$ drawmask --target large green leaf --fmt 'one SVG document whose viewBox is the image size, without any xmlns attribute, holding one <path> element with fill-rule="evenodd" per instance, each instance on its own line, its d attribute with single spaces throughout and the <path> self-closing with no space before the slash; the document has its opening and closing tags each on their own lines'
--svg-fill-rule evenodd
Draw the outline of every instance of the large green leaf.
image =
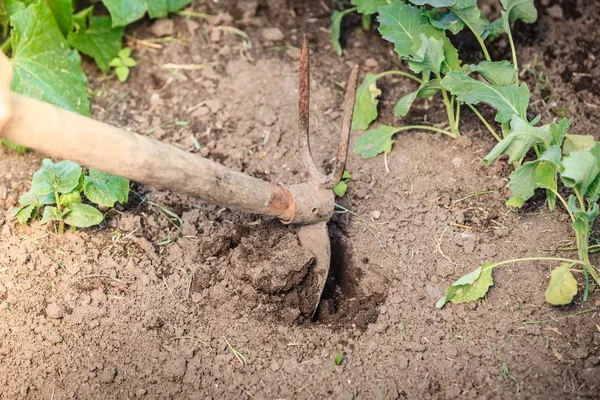
<svg viewBox="0 0 600 400">
<path fill-rule="evenodd" d="M 555 145 L 561 146 L 567 134 L 568 130 L 574 119 L 573 118 L 569 119 L 564 118 L 558 123 L 554 123 L 554 122 L 550 124 L 550 129 L 552 133 L 552 144 Z"/>
<path fill-rule="evenodd" d="M 418 90 L 408 94 L 402 97 L 396 104 L 394 108 L 394 115 L 397 117 L 401 116 L 403 117 L 407 115 L 413 103 L 417 96 Z"/>
<path fill-rule="evenodd" d="M 13 212 L 13 216 L 17 217 L 18 222 L 22 224 L 26 224 L 32 216 L 34 211 L 35 211 L 35 207 L 33 204 L 29 204 L 21 207 L 17 209 Z"/>
<path fill-rule="evenodd" d="M 391 151 L 393 142 L 392 136 L 400 130 L 399 128 L 385 125 L 381 125 L 376 128 L 369 130 L 364 134 L 357 138 L 354 153 L 360 154 L 364 158 L 372 158 L 383 152 L 388 153 Z"/>
<path fill-rule="evenodd" d="M 364 80 L 357 89 L 352 125 L 352 128 L 358 130 L 366 130 L 372 122 L 376 119 L 378 114 L 377 107 L 378 102 L 377 97 L 381 94 L 381 90 L 377 87 L 376 82 L 381 75 L 367 73 Z"/>
<path fill-rule="evenodd" d="M 144 0 L 102 0 L 109 12 L 112 18 L 112 26 L 114 27 L 125 26 L 143 17 L 146 12 L 146 5 Z"/>
<path fill-rule="evenodd" d="M 93 58 L 102 72 L 107 73 L 110 69 L 109 62 L 116 57 L 122 45 L 122 39 L 124 28 L 120 27 L 113 28 L 110 17 L 106 16 L 98 17 L 90 16 L 89 21 L 89 26 L 84 20 L 84 25 L 77 26 L 75 31 L 71 32 L 68 37 L 69 44 L 83 53 Z"/>
<path fill-rule="evenodd" d="M 488 290 L 493 284 L 492 271 L 494 264 L 490 262 L 486 261 L 483 266 L 479 267 L 474 271 L 462 277 L 456 281 L 447 288 L 446 295 L 438 300 L 435 307 L 443 308 L 449 301 L 453 303 L 463 303 L 472 301 L 484 297 Z"/>
<path fill-rule="evenodd" d="M 98 210 L 90 205 L 77 203 L 73 203 L 67 210 L 66 214 L 63 218 L 64 222 L 72 226 L 83 228 L 100 224 L 104 219 L 103 214 Z"/>
<path fill-rule="evenodd" d="M 521 20 L 526 23 L 534 23 L 537 19 L 537 11 L 534 4 L 534 0 L 501 0 L 501 3 L 505 10 L 508 17 L 508 21 L 512 22 L 516 20 Z"/>
<path fill-rule="evenodd" d="M 415 49 L 413 49 L 416 43 L 420 43 L 419 35 L 423 32 L 421 27 L 429 25 L 427 19 L 419 9 L 411 5 L 396 1 L 391 4 L 379 8 L 379 13 L 378 20 L 380 24 L 379 31 L 384 39 L 394 43 L 396 52 L 402 56 L 409 56 L 414 54 Z"/>
<path fill-rule="evenodd" d="M 594 136 L 590 135 L 582 135 L 566 134 L 564 138 L 563 147 L 563 155 L 567 156 L 571 153 L 577 151 L 588 151 L 592 149 L 596 144 Z"/>
<path fill-rule="evenodd" d="M 455 34 L 459 33 L 464 27 L 464 23 L 457 15 L 452 12 L 442 12 L 434 15 L 431 13 L 428 14 L 430 23 L 436 28 L 443 30 L 447 30 Z"/>
<path fill-rule="evenodd" d="M 420 34 L 421 45 L 417 52 L 413 56 L 409 58 L 409 67 L 416 73 L 420 73 L 424 71 L 430 71 L 438 75 L 440 74 L 443 60 L 444 62 L 444 56 L 443 41 L 435 38 L 425 36 L 425 34 Z"/>
<path fill-rule="evenodd" d="M 44 3 L 38 3 L 18 12 L 11 17 L 12 33 L 12 46 L 13 50 L 12 61 L 14 72 L 14 77 L 11 83 L 11 90 L 58 106 L 85 115 L 89 115 L 89 103 L 87 95 L 86 78 L 82 70 L 80 57 L 76 50 L 71 50 L 63 36 L 52 13 Z"/>
<path fill-rule="evenodd" d="M 89 176 L 85 176 L 84 181 L 84 194 L 89 200 L 99 205 L 109 207 L 113 207 L 115 202 L 119 202 L 124 204 L 128 201 L 129 187 L 129 180 L 93 169 L 89 169 Z"/>
<path fill-rule="evenodd" d="M 576 151 L 563 158 L 562 165 L 564 169 L 561 173 L 561 179 L 564 185 L 568 187 L 572 187 L 580 192 L 582 195 L 586 193 L 588 189 L 600 171 L 598 165 L 596 158 L 588 151 Z"/>
<path fill-rule="evenodd" d="M 168 9 L 167 0 L 142 0 L 144 2 L 150 18 L 160 18 L 168 16 Z"/>
<path fill-rule="evenodd" d="M 547 302 L 554 305 L 563 305 L 570 304 L 577 293 L 577 282 L 571 273 L 569 264 L 563 264 L 556 268 L 551 272 L 551 276 L 549 284 L 545 292 L 545 297 Z"/>
<path fill-rule="evenodd" d="M 78 164 L 70 161 L 63 161 L 55 164 L 49 159 L 44 159 L 42 163 L 42 168 L 33 174 L 31 190 L 36 196 L 44 196 L 54 192 L 55 189 L 60 193 L 66 193 L 70 192 L 78 186 L 79 180 L 82 170 Z"/>
<path fill-rule="evenodd" d="M 490 84 L 498 86 L 510 86 L 515 84 L 517 72 L 509 61 L 504 60 L 497 62 L 483 61 L 476 65 L 473 64 L 469 65 L 470 70 L 478 73 L 484 77 Z"/>
<path fill-rule="evenodd" d="M 534 127 L 517 115 L 514 115 L 511 121 L 511 129 L 509 133 L 487 154 L 483 160 L 484 165 L 488 165 L 495 161 L 501 155 L 509 155 L 509 163 L 515 162 L 524 157 L 531 147 L 535 145 L 539 145 L 546 149 L 550 148 L 550 143 L 552 139 L 551 133 L 548 126 Z"/>
<path fill-rule="evenodd" d="M 479 37 L 483 37 L 487 29 L 490 24 L 483 16 L 477 5 L 464 8 L 456 6 L 450 7 L 450 10 L 460 18 L 469 28 L 475 35 Z"/>
<path fill-rule="evenodd" d="M 391 3 L 393 1 L 391 0 L 353 0 L 350 2 L 357 7 L 357 11 L 362 14 L 372 14 L 377 13 L 380 7 Z"/>
<path fill-rule="evenodd" d="M 459 101 L 470 104 L 476 104 L 482 102 L 491 106 L 497 110 L 495 120 L 502 123 L 507 122 L 515 115 L 525 118 L 530 96 L 527 86 L 523 83 L 520 87 L 508 86 L 500 86 L 492 85 L 470 77 L 464 71 L 452 71 L 447 74 L 442 81 L 442 86 L 456 96 Z"/>
</svg>

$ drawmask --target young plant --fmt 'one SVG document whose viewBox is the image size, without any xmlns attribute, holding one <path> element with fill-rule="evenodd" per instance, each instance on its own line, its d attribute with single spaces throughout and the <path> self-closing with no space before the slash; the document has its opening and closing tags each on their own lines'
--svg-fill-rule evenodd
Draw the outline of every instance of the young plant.
<svg viewBox="0 0 600 400">
<path fill-rule="evenodd" d="M 115 202 L 126 203 L 128 199 L 129 183 L 127 179 L 121 178 L 92 169 L 85 175 L 79 165 L 71 161 L 63 161 L 55 164 L 49 159 L 43 159 L 42 168 L 34 174 L 30 190 L 20 196 L 19 201 L 21 207 L 15 210 L 13 214 L 20 223 L 25 224 L 32 219 L 41 218 L 41 223 L 45 224 L 52 221 L 58 221 L 58 232 L 63 233 L 65 223 L 75 228 L 83 228 L 100 224 L 104 219 L 103 214 L 93 206 L 82 203 L 81 192 L 90 201 L 100 206 L 107 207 L 113 207 Z"/>
<path fill-rule="evenodd" d="M 131 53 L 131 49 L 127 47 L 128 48 L 124 48 L 118 52 L 118 57 L 113 58 L 110 62 L 110 66 L 115 68 L 115 72 L 118 78 L 121 82 L 125 82 L 129 75 L 130 71 L 130 67 L 133 67 L 137 65 L 136 61 L 130 57 Z"/>
<path fill-rule="evenodd" d="M 590 290 L 590 275 L 600 288 L 600 279 L 596 269 L 589 261 L 589 243 L 592 226 L 599 212 L 600 184 L 600 143 L 595 142 L 593 136 L 566 134 L 572 120 L 564 119 L 558 123 L 553 123 L 548 126 L 533 127 L 515 115 L 511 123 L 512 130 L 484 159 L 484 163 L 488 164 L 494 161 L 501 155 L 509 155 L 508 163 L 515 162 L 523 158 L 532 147 L 538 155 L 537 159 L 523 163 L 511 173 L 509 185 L 513 195 L 507 202 L 507 206 L 520 207 L 533 196 L 536 189 L 542 189 L 546 191 L 549 208 L 554 209 L 557 198 L 570 216 L 577 245 L 578 259 L 572 259 L 549 257 L 530 257 L 503 261 L 494 263 L 488 262 L 471 273 L 464 276 L 448 287 L 445 296 L 438 301 L 437 306 L 441 308 L 448 302 L 461 303 L 475 300 L 484 296 L 493 284 L 492 271 L 496 267 L 517 262 L 548 261 L 560 263 L 552 272 L 545 296 L 547 302 L 556 305 L 570 304 L 578 291 L 577 283 L 570 269 L 578 265 L 582 269 L 585 280 L 583 295 L 583 301 L 587 301 Z M 564 186 L 571 189 L 571 193 L 567 201 L 558 191 L 559 178 Z"/>
<path fill-rule="evenodd" d="M 383 125 L 369 131 L 357 139 L 354 151 L 366 158 L 373 157 L 383 152 L 390 153 L 393 142 L 392 137 L 398 132 L 415 129 L 426 130 L 444 134 L 454 138 L 460 135 L 460 119 L 461 105 L 466 104 L 478 117 L 497 140 L 502 139 L 474 106 L 483 102 L 497 110 L 495 120 L 502 124 L 504 133 L 513 114 L 517 114 L 525 119 L 529 98 L 529 92 L 526 85 L 519 86 L 517 59 L 509 23 L 520 19 L 528 24 L 536 21 L 537 13 L 532 0 L 501 0 L 504 9 L 501 17 L 492 22 L 488 21 L 478 8 L 476 0 L 412 0 L 408 3 L 400 0 L 351 0 L 358 12 L 364 15 L 378 14 L 379 31 L 384 39 L 393 43 L 395 52 L 406 62 L 413 73 L 396 70 L 374 74 L 368 73 L 358 89 L 352 128 L 365 131 L 378 116 L 378 96 L 382 93 L 376 84 L 378 79 L 391 75 L 403 76 L 412 80 L 419 85 L 417 89 L 401 98 L 394 107 L 395 117 L 405 117 L 417 98 L 429 99 L 439 94 L 446 110 L 448 128 L 425 125 L 416 125 L 395 127 Z M 457 51 L 446 33 L 456 34 L 465 28 L 469 29 L 480 44 L 485 60 L 478 64 L 462 65 Z M 506 61 L 493 62 L 485 43 L 486 39 L 497 37 L 501 33 L 507 33 L 511 46 L 513 63 Z M 341 18 L 336 14 L 339 18 L 333 19 L 332 39 L 335 43 L 339 37 L 337 24 Z M 468 75 L 478 73 L 484 80 L 474 79 Z"/>
<path fill-rule="evenodd" d="M 352 176 L 351 175 L 348 171 L 344 171 L 341 181 L 333 188 L 334 193 L 339 197 L 343 197 L 346 193 L 347 189 L 347 182 L 351 181 Z"/>
</svg>

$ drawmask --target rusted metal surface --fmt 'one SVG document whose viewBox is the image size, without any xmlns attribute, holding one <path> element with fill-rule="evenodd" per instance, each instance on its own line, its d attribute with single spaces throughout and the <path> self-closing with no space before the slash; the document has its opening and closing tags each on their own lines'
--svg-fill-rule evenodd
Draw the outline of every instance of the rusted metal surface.
<svg viewBox="0 0 600 400">
<path fill-rule="evenodd" d="M 342 178 L 347 157 L 352 120 L 355 102 L 356 91 L 358 79 L 358 64 L 353 68 L 347 85 L 346 92 L 343 118 L 334 169 L 329 175 L 323 174 L 315 164 L 310 147 L 309 112 L 310 98 L 310 59 L 307 38 L 305 34 L 302 41 L 300 61 L 299 106 L 299 136 L 300 150 L 303 163 L 310 175 L 311 179 L 323 188 L 330 189 L 337 185 Z"/>
</svg>

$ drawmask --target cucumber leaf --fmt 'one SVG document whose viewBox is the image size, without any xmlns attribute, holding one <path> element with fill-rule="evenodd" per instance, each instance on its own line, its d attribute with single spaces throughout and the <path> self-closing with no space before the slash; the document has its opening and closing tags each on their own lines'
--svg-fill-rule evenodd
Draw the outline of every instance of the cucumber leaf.
<svg viewBox="0 0 600 400">
<path fill-rule="evenodd" d="M 129 180 L 93 169 L 89 169 L 89 176 L 84 176 L 84 194 L 89 200 L 101 206 L 113 207 L 115 202 L 119 202 L 123 204 L 127 203 L 129 191 Z"/>
<path fill-rule="evenodd" d="M 144 2 L 150 18 L 162 18 L 168 16 L 168 9 L 167 0 L 144 0 Z"/>
<path fill-rule="evenodd" d="M 59 219 L 58 210 L 56 207 L 50 206 L 45 206 L 41 222 L 42 226 L 43 225 L 51 221 Z"/>
<path fill-rule="evenodd" d="M 111 15 L 112 21 L 112 26 L 115 27 L 125 26 L 143 17 L 147 10 L 145 2 L 141 0 L 102 0 Z"/>
<path fill-rule="evenodd" d="M 178 11 L 185 7 L 186 6 L 192 3 L 192 0 L 167 0 L 167 9 L 169 13 L 173 13 Z M 155 0 L 147 0 L 151 2 Z"/>
<path fill-rule="evenodd" d="M 82 170 L 78 164 L 70 161 L 62 161 L 56 164 L 49 159 L 42 160 L 42 168 L 34 173 L 30 191 L 39 197 L 54 193 L 54 189 L 61 193 L 66 193 L 70 192 L 78 186 L 79 180 Z"/>
<path fill-rule="evenodd" d="M 49 8 L 43 3 L 38 3 L 16 13 L 11 17 L 12 33 L 12 46 L 13 50 L 12 61 L 14 72 L 14 77 L 11 83 L 11 90 L 55 105 L 65 109 L 85 115 L 89 115 L 89 101 L 87 95 L 86 79 L 81 66 L 81 59 L 76 50 L 70 49 L 60 30 L 54 17 Z"/>
<path fill-rule="evenodd" d="M 111 20 L 109 16 L 96 17 L 90 15 L 87 23 L 83 18 L 83 24 L 76 26 L 76 30 L 70 33 L 68 37 L 69 44 L 88 56 L 92 57 L 102 72 L 106 74 L 110 69 L 110 61 L 116 57 L 122 45 L 122 39 L 124 28 L 120 27 L 113 28 Z"/>
<path fill-rule="evenodd" d="M 452 71 L 447 74 L 441 82 L 442 86 L 456 96 L 459 101 L 470 104 L 485 103 L 491 106 L 497 110 L 495 120 L 501 123 L 510 121 L 514 114 L 525 119 L 530 97 L 529 90 L 524 83 L 520 87 L 510 86 L 499 86 L 490 84 L 470 77 L 463 71 Z"/>
<path fill-rule="evenodd" d="M 68 208 L 66 213 L 63 218 L 64 222 L 69 225 L 81 228 L 84 228 L 100 224 L 104 219 L 104 215 L 98 210 L 90 205 L 77 203 L 73 203 Z"/>
</svg>

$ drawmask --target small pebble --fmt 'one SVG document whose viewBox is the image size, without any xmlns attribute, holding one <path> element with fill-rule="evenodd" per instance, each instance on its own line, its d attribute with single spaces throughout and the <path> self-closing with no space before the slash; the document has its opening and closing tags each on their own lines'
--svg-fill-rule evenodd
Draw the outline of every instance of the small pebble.
<svg viewBox="0 0 600 400">
<path fill-rule="evenodd" d="M 373 211 L 372 210 L 371 215 L 374 220 L 379 220 L 381 216 L 381 211 Z"/>
<path fill-rule="evenodd" d="M 169 36 L 173 35 L 174 31 L 174 24 L 172 20 L 165 18 L 164 19 L 160 19 L 153 23 L 150 29 L 154 36 L 159 37 Z"/>
<path fill-rule="evenodd" d="M 279 29 L 274 27 L 270 27 L 262 30 L 262 37 L 264 40 L 271 41 L 279 41 L 283 40 L 285 36 L 284 36 L 283 32 Z"/>
<path fill-rule="evenodd" d="M 370 68 L 374 68 L 378 66 L 378 61 L 373 58 L 367 58 L 365 61 L 365 66 Z"/>
<path fill-rule="evenodd" d="M 57 319 L 61 319 L 64 315 L 64 311 L 65 313 L 64 307 L 58 304 L 52 303 L 51 303 L 47 305 L 46 310 L 46 315 L 50 318 Z"/>
</svg>

